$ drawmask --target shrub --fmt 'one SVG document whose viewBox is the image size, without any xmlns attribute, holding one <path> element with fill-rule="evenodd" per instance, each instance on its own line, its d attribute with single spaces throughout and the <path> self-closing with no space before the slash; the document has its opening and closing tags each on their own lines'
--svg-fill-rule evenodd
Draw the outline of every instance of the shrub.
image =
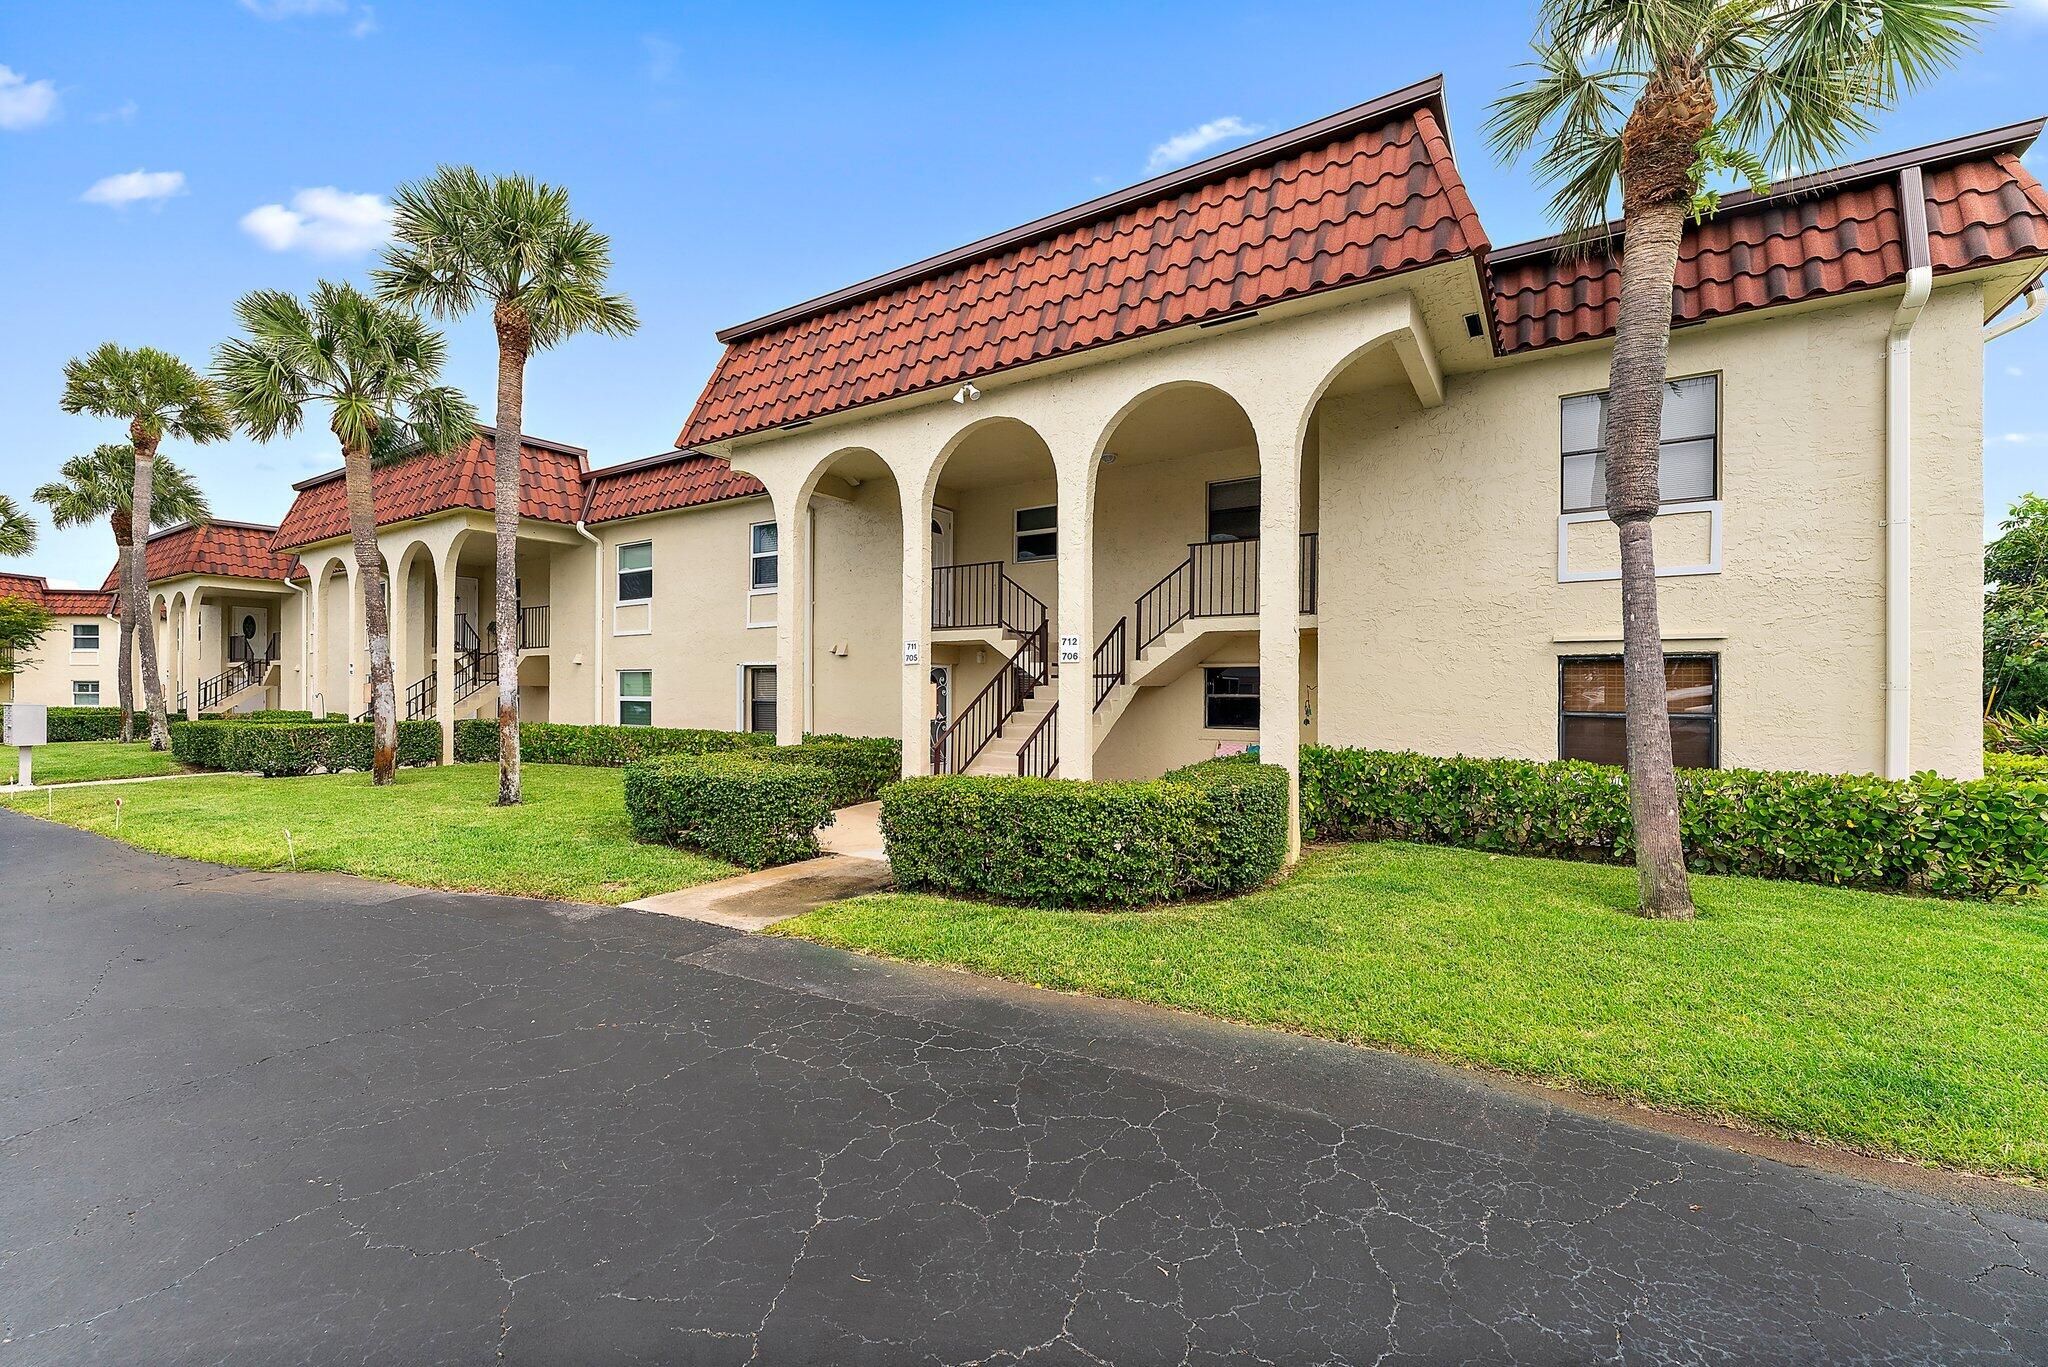
<svg viewBox="0 0 2048 1367">
<path fill-rule="evenodd" d="M 371 769 L 374 756 L 374 724 L 349 722 L 301 722 L 275 723 L 218 721 L 174 722 L 171 728 L 173 756 L 192 767 L 259 773 L 271 777 Z M 398 763 L 402 766 L 423 766 L 438 763 L 441 743 L 439 724 L 431 721 L 405 721 L 398 724 Z"/>
<path fill-rule="evenodd" d="M 912 778 L 890 786 L 883 794 L 881 824 L 898 886 L 926 888 L 1050 907 L 1131 906 L 1242 890 L 1267 880 L 1284 864 L 1287 845 L 1287 780 L 1283 769 L 1266 765 L 1211 761 L 1144 782 L 1084 782 L 1029 778 L 946 776 Z"/>
<path fill-rule="evenodd" d="M 519 725 L 523 761 L 613 768 L 660 755 L 717 753 L 773 745 L 772 737 L 751 733 L 710 730 L 523 722 Z M 499 757 L 497 723 L 494 718 L 471 718 L 455 722 L 455 757 L 458 762 L 496 761 Z"/>
<path fill-rule="evenodd" d="M 861 738 L 833 735 L 808 736 L 800 745 L 766 748 L 755 752 L 764 760 L 777 763 L 814 764 L 827 770 L 832 777 L 831 804 L 835 809 L 876 800 L 884 787 L 900 778 L 902 770 L 902 747 L 899 741 L 887 738 Z"/>
<path fill-rule="evenodd" d="M 1694 870 L 1982 898 L 2039 886 L 2048 875 L 2048 788 L 2001 780 L 1956 783 L 1927 773 L 1905 781 L 1792 772 L 1680 770 L 1681 832 Z M 1455 758 L 1310 746 L 1302 750 L 1303 829 L 1321 837 L 1388 838 L 1540 856 L 1615 861 L 1633 857 L 1626 776 L 1620 769 L 1577 762 Z"/>
<path fill-rule="evenodd" d="M 2048 756 L 1986 752 L 1984 756 L 1985 777 L 2015 781 L 2041 783 L 2048 782 Z"/>
<path fill-rule="evenodd" d="M 1985 750 L 1992 752 L 2030 756 L 2048 756 L 2048 711 L 2038 711 L 2032 714 L 2009 712 L 1987 717 L 1984 724 Z"/>
<path fill-rule="evenodd" d="M 47 739 L 51 743 L 91 741 L 118 739 L 120 734 L 120 712 L 118 707 L 72 707 L 50 706 L 47 711 Z M 146 713 L 138 709 L 138 732 L 146 734 L 148 724 Z"/>
<path fill-rule="evenodd" d="M 680 844 L 745 867 L 762 868 L 817 856 L 816 829 L 832 820 L 833 773 L 822 765 L 792 761 L 769 762 L 752 752 L 663 756 L 626 765 L 624 772 L 625 803 L 636 840 Z"/>
</svg>

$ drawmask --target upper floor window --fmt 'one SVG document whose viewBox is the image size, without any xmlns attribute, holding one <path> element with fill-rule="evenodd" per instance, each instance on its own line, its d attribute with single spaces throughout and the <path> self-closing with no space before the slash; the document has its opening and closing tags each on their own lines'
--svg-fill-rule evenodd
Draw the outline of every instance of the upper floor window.
<svg viewBox="0 0 2048 1367">
<path fill-rule="evenodd" d="M 1259 538 L 1260 479 L 1252 478 L 1208 483 L 1207 488 L 1207 510 L 1206 541 L 1223 542 L 1250 540 Z"/>
<path fill-rule="evenodd" d="M 779 583 L 779 542 L 777 524 L 771 521 L 753 524 L 750 529 L 750 592 L 767 592 L 775 590 Z"/>
<path fill-rule="evenodd" d="M 1014 516 L 1014 560 L 1019 563 L 1057 559 L 1057 510 L 1055 505 L 1016 509 Z"/>
<path fill-rule="evenodd" d="M 101 646 L 101 629 L 98 623 L 74 623 L 71 630 L 72 634 L 71 648 L 75 651 L 98 651 Z"/>
<path fill-rule="evenodd" d="M 1663 402 L 1659 456 L 1660 498 L 1665 505 L 1710 500 L 1717 497 L 1719 400 L 1717 375 L 1704 375 L 1668 382 Z M 1565 398 L 1562 402 L 1562 513 L 1604 511 L 1607 500 L 1605 460 L 1608 396 L 1605 392 Z"/>
<path fill-rule="evenodd" d="M 622 603 L 647 601 L 651 599 L 653 554 L 651 540 L 621 545 L 618 550 L 618 579 L 617 600 Z"/>
</svg>

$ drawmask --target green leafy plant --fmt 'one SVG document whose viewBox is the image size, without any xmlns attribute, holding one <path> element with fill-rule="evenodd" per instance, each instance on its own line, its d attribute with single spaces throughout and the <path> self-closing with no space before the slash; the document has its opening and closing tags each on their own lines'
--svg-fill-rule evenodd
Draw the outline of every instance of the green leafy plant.
<svg viewBox="0 0 2048 1367">
<path fill-rule="evenodd" d="M 36 662 L 35 652 L 54 624 L 54 615 L 39 603 L 16 597 L 0 597 L 0 662 L 4 662 L 9 672 L 27 669 Z"/>
<path fill-rule="evenodd" d="M 893 739 L 818 735 L 809 737 L 799 745 L 758 749 L 752 752 L 767 762 L 817 765 L 832 775 L 831 805 L 835 809 L 876 800 L 887 785 L 900 779 L 902 768 L 902 746 Z"/>
<path fill-rule="evenodd" d="M 520 723 L 520 745 L 529 762 L 616 768 L 641 759 L 670 754 L 701 754 L 772 746 L 772 737 L 750 733 L 712 730 L 527 722 Z M 455 758 L 459 763 L 497 761 L 500 732 L 495 719 L 469 718 L 455 722 Z"/>
<path fill-rule="evenodd" d="M 636 840 L 681 845 L 745 867 L 762 868 L 814 857 L 819 853 L 815 831 L 832 820 L 833 773 L 819 764 L 764 760 L 764 752 L 674 755 L 628 764 L 623 774 L 625 805 Z"/>
<path fill-rule="evenodd" d="M 258 722 L 207 720 L 172 723 L 172 753 L 179 761 L 197 768 L 258 773 L 268 777 L 295 776 L 318 772 L 371 771 L 377 760 L 375 723 L 335 722 Z M 437 764 L 440 754 L 440 727 L 435 721 L 408 721 L 399 723 L 395 756 L 400 766 L 422 767 Z"/>
<path fill-rule="evenodd" d="M 1142 782 L 1081 782 L 1030 778 L 942 776 L 905 779 L 883 791 L 881 824 L 898 886 L 1050 907 L 1139 906 L 1182 898 L 1240 891 L 1268 880 L 1284 865 L 1287 845 L 1287 778 L 1278 767 L 1212 760 Z"/>
<path fill-rule="evenodd" d="M 9 496 L 0 493 L 0 557 L 18 557 L 28 555 L 37 543 L 37 526 L 30 516 Z"/>
<path fill-rule="evenodd" d="M 1679 775 L 1680 818 L 1693 870 L 1984 899 L 2040 887 L 2048 877 L 2048 792 L 2033 785 L 1997 780 L 1958 782 L 1923 773 L 1903 782 L 1866 776 L 1735 770 L 1686 770 Z M 1634 837 L 1625 771 L 1581 762 L 1466 758 L 1309 746 L 1302 750 L 1301 804 L 1304 831 L 1322 838 L 1395 839 L 1558 858 L 1621 862 L 1632 858 Z"/>
</svg>

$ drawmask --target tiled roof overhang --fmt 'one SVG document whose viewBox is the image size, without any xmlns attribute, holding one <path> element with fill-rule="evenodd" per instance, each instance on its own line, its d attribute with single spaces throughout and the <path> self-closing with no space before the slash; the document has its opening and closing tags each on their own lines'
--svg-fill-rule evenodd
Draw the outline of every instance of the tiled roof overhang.
<svg viewBox="0 0 2048 1367">
<path fill-rule="evenodd" d="M 479 425 L 478 434 L 457 451 L 444 455 L 411 454 L 372 470 L 373 509 L 380 527 L 453 510 L 492 510 L 495 506 L 495 432 Z M 576 522 L 583 505 L 587 453 L 582 449 L 527 437 L 521 443 L 521 517 L 566 524 Z M 296 484 L 297 498 L 278 528 L 272 544 L 278 548 L 302 547 L 349 534 L 344 473 L 338 470 Z"/>
<path fill-rule="evenodd" d="M 766 489 L 752 477 L 734 472 L 723 458 L 692 451 L 679 449 L 589 473 L 582 519 L 591 524 L 763 495 Z"/>
<path fill-rule="evenodd" d="M 1434 78 L 1317 122 L 718 334 L 728 346 L 677 441 L 680 447 L 719 441 L 1377 277 L 1486 251 L 1485 236 L 1452 159 L 1438 79 Z"/>
<path fill-rule="evenodd" d="M 292 557 L 272 551 L 272 542 L 277 529 L 267 525 L 221 520 L 200 524 L 182 524 L 152 534 L 145 545 L 147 571 L 149 583 L 190 575 L 281 581 L 292 566 Z M 109 593 L 118 589 L 121 570 L 118 565 L 109 571 L 101 588 Z"/>
<path fill-rule="evenodd" d="M 1706 223 L 1686 226 L 1674 285 L 1673 320 L 1676 326 L 1904 281 L 1908 250 L 1900 192 L 1908 173 L 1917 169 L 1923 190 L 1930 262 L 1937 275 L 2048 255 L 2048 193 L 2019 160 L 2044 125 L 2037 120 L 1867 161 L 1787 183 L 1767 195 L 1730 194 Z M 1606 336 L 1614 329 L 1620 284 L 1619 256 L 1602 246 L 1573 255 L 1559 237 L 1494 250 L 1488 260 L 1499 350 L 1508 354 Z"/>
<path fill-rule="evenodd" d="M 50 587 L 45 577 L 0 571 L 0 598 L 11 598 L 40 605 L 55 615 L 74 616 L 107 616 L 113 611 L 114 595 L 108 592 Z"/>
</svg>

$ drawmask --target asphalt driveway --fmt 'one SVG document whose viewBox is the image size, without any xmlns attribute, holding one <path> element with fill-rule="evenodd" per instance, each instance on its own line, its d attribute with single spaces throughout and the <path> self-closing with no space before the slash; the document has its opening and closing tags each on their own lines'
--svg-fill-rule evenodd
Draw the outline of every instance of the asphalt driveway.
<svg viewBox="0 0 2048 1367">
<path fill-rule="evenodd" d="M 253 875 L 164 859 L 0 812 L 0 1362 L 330 1362 L 1079 1363 L 1454 1361 L 1984 1361 L 2048 1359 L 2048 1227 L 2024 1214 L 1865 1185 L 1602 1120 L 1400 1059 L 872 962 L 633 912 L 413 892 L 329 876 Z"/>
</svg>

